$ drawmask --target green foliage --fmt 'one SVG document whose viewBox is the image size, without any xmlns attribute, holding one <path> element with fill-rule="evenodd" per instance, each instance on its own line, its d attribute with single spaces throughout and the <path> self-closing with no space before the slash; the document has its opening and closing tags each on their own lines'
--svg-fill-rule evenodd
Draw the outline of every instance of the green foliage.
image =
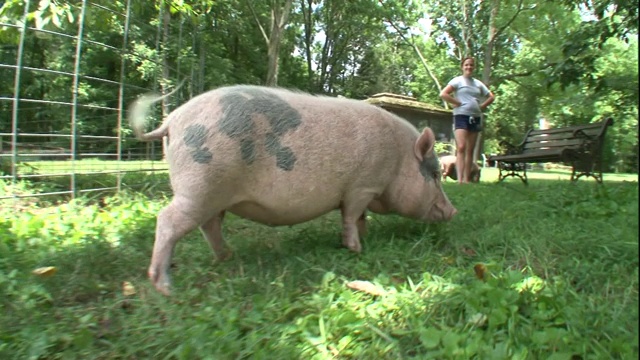
<svg viewBox="0 0 640 360">
<path fill-rule="evenodd" d="M 197 230 L 177 244 L 174 261 L 174 295 L 168 299 L 154 292 L 145 275 L 155 230 L 155 217 L 168 200 L 161 196 L 151 198 L 133 193 L 106 198 L 100 204 L 84 199 L 53 207 L 33 207 L 17 212 L 3 205 L 0 215 L 0 356 L 4 359 L 23 358 L 267 358 L 381 358 L 459 359 L 592 358 L 625 359 L 638 357 L 638 184 L 611 181 L 603 185 L 536 179 L 527 188 L 516 182 L 497 184 L 485 182 L 469 187 L 446 183 L 444 188 L 461 213 L 451 223 L 427 225 L 399 217 L 371 215 L 363 253 L 356 255 L 338 247 L 340 224 L 337 212 L 297 226 L 268 228 L 228 215 L 223 232 L 235 255 L 229 262 L 212 264 L 212 252 Z M 380 290 L 380 296 L 358 291 L 345 286 L 354 280 L 369 281 Z M 53 265 L 58 271 L 49 278 L 32 274 L 33 269 Z M 123 282 L 133 284 L 135 294 L 123 293 Z"/>
<path fill-rule="evenodd" d="M 626 0 L 540 2 L 529 0 L 515 2 L 493 1 L 445 1 L 308 0 L 295 2 L 280 45 L 279 86 L 361 99 L 379 92 L 392 92 L 415 97 L 431 104 L 442 104 L 438 91 L 453 77 L 460 74 L 459 60 L 469 53 L 478 60 L 477 77 L 487 82 L 498 98 L 488 110 L 484 152 L 491 152 L 499 141 L 519 142 L 526 130 L 536 126 L 541 117 L 556 126 L 594 121 L 610 115 L 615 121 L 606 153 L 611 171 L 637 171 L 638 68 L 637 29 L 637 6 Z M 122 103 L 125 109 L 141 92 L 159 91 L 187 78 L 187 85 L 167 104 L 169 111 L 199 93 L 218 86 L 239 83 L 261 84 L 266 80 L 268 49 L 262 33 L 245 0 L 131 2 L 129 27 L 125 25 L 126 1 L 90 1 L 84 12 L 78 99 L 75 128 L 79 135 L 118 136 L 119 81 L 125 82 Z M 73 77 L 62 73 L 74 73 L 77 35 L 82 13 L 81 2 L 44 1 L 32 2 L 24 20 L 24 1 L 3 1 L 0 22 L 14 26 L 0 26 L 0 39 L 2 44 L 0 77 L 14 80 L 22 23 L 47 32 L 29 30 L 25 34 L 23 66 L 56 72 L 22 70 L 18 95 L 13 81 L 0 82 L 0 132 L 13 132 L 11 97 L 69 103 L 73 96 Z M 19 101 L 18 128 L 25 133 L 71 134 L 72 114 L 70 106 Z M 117 152 L 115 141 L 82 141 L 77 142 L 77 152 Z M 145 147 L 130 137 L 130 129 L 124 124 L 122 153 L 145 154 Z M 69 141 L 64 137 L 22 139 L 46 147 L 70 148 Z M 262 25 L 270 22 L 272 9 L 265 1 L 253 4 Z M 158 123 L 162 117 L 158 106 L 153 115 Z"/>
</svg>

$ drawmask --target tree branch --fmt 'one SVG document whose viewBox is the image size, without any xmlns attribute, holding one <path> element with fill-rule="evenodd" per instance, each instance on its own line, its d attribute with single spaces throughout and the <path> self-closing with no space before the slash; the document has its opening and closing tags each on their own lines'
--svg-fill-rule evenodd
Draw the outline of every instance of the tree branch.
<svg viewBox="0 0 640 360">
<path fill-rule="evenodd" d="M 519 14 L 525 11 L 530 10 L 534 10 L 534 7 L 522 8 L 523 0 L 519 0 L 518 6 L 518 10 L 516 12 L 507 22 L 504 26 L 500 27 L 492 37 L 489 42 L 495 42 L 496 38 L 504 32 L 515 20 Z"/>
<path fill-rule="evenodd" d="M 278 21 L 278 27 L 282 28 L 287 22 L 290 12 L 292 5 L 293 0 L 286 0 L 283 11 L 279 20 Z"/>
<path fill-rule="evenodd" d="M 513 73 L 500 77 L 497 78 L 498 82 L 507 81 L 512 81 L 517 82 L 513 79 L 530 76 L 537 72 L 556 66 L 559 63 L 548 63 L 536 69 L 531 70 L 517 73 Z"/>
<path fill-rule="evenodd" d="M 413 48 L 414 52 L 417 54 L 423 66 L 436 85 L 438 92 L 442 91 L 441 86 L 437 78 L 433 73 L 428 65 L 428 64 L 414 40 L 413 38 L 413 34 L 410 34 L 411 40 L 407 39 L 407 38 L 396 23 L 385 13 L 384 19 L 395 29 L 396 32 L 402 39 L 404 41 Z M 377 0 L 384 9 L 384 5 L 385 7 L 383 0 Z M 443 100 L 444 107 L 448 109 L 448 103 Z"/>
<path fill-rule="evenodd" d="M 252 0 L 248 0 L 247 3 L 254 18 L 268 46 L 269 42 L 269 38 L 260 22 L 256 12 L 255 11 L 251 3 L 252 3 Z"/>
</svg>

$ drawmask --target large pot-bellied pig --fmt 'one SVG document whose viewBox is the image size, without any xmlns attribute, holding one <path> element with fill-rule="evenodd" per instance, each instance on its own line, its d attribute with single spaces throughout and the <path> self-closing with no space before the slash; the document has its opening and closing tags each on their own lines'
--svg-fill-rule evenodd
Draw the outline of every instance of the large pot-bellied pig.
<svg viewBox="0 0 640 360">
<path fill-rule="evenodd" d="M 168 271 L 175 243 L 190 231 L 199 228 L 220 260 L 229 255 L 221 233 L 222 218 L 227 211 L 247 219 L 272 226 L 298 224 L 318 217 L 336 209 L 341 209 L 343 227 L 342 242 L 350 251 L 361 252 L 360 236 L 365 230 L 365 213 L 367 209 L 376 213 L 394 213 L 428 222 L 449 221 L 457 213 L 441 187 L 439 162 L 434 150 L 434 133 L 427 127 L 421 134 L 408 122 L 380 108 L 361 101 L 310 95 L 278 88 L 239 85 L 212 90 L 195 97 L 172 112 L 158 129 L 144 134 L 146 109 L 159 97 L 143 96 L 131 108 L 129 121 L 138 139 L 151 140 L 168 136 L 167 158 L 174 197 L 169 205 L 160 212 L 157 219 L 156 236 L 148 275 L 158 291 L 168 295 L 170 286 Z"/>
</svg>

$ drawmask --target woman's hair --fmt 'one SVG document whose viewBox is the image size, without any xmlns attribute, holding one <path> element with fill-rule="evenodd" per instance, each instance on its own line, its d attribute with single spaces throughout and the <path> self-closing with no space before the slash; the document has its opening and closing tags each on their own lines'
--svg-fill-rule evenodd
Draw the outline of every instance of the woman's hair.
<svg viewBox="0 0 640 360">
<path fill-rule="evenodd" d="M 470 60 L 472 60 L 474 63 L 475 66 L 475 60 L 474 58 L 470 56 L 467 56 L 463 58 L 460 64 L 461 68 L 464 65 L 465 61 Z"/>
</svg>

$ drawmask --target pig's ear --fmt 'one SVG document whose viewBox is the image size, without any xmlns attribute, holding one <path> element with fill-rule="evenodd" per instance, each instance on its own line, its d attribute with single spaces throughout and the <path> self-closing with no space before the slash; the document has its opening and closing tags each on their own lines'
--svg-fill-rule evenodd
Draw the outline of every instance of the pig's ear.
<svg viewBox="0 0 640 360">
<path fill-rule="evenodd" d="M 433 131 L 427 126 L 422 132 L 416 142 L 414 146 L 414 151 L 417 158 L 421 161 L 424 159 L 425 155 L 432 153 L 435 142 L 435 137 Z"/>
</svg>

